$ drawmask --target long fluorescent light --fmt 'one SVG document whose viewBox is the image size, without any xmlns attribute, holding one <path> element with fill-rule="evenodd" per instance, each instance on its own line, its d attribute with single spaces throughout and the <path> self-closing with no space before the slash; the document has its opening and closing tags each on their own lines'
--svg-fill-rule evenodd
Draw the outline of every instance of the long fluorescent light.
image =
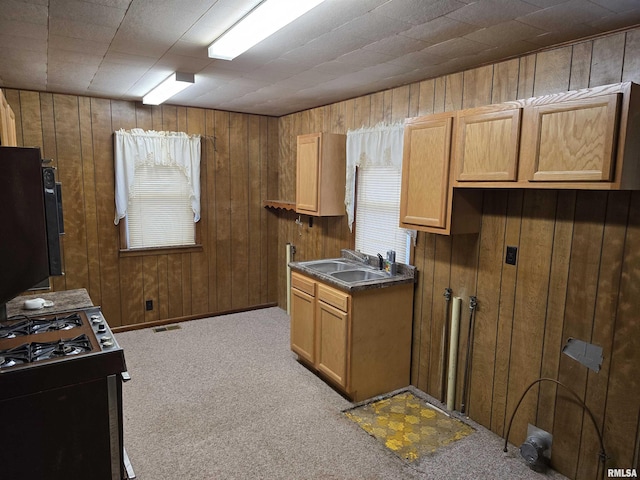
<svg viewBox="0 0 640 480">
<path fill-rule="evenodd" d="M 142 100 L 143 104 L 158 105 L 170 98 L 194 83 L 194 73 L 175 72 L 144 96 Z"/>
<path fill-rule="evenodd" d="M 217 39 L 208 47 L 208 57 L 231 60 L 266 38 L 324 1 L 325 0 L 265 0 Z"/>
</svg>

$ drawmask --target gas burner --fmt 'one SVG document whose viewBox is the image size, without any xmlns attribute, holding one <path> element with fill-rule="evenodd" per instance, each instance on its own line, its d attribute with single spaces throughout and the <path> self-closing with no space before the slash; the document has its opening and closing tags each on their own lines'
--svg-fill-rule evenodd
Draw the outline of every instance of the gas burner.
<svg viewBox="0 0 640 480">
<path fill-rule="evenodd" d="M 15 338 L 15 337 L 28 335 L 30 332 L 30 321 L 26 319 L 21 321 L 14 323 L 6 325 L 0 325 L 0 339 L 9 338 Z"/>
<path fill-rule="evenodd" d="M 52 331 L 68 330 L 82 325 L 82 321 L 79 315 L 75 313 L 62 317 L 56 317 L 47 319 L 37 318 L 32 319 L 30 331 L 34 334 Z"/>
<path fill-rule="evenodd" d="M 32 362 L 54 358 L 69 356 L 91 351 L 92 347 L 90 341 L 86 335 L 84 334 L 71 339 L 62 339 L 58 341 L 43 343 L 37 343 L 35 342 L 31 344 L 31 360 Z"/>
<path fill-rule="evenodd" d="M 28 344 L 24 344 L 7 350 L 0 350 L 0 368 L 6 368 L 21 364 L 28 363 L 30 360 L 30 350 Z"/>
</svg>

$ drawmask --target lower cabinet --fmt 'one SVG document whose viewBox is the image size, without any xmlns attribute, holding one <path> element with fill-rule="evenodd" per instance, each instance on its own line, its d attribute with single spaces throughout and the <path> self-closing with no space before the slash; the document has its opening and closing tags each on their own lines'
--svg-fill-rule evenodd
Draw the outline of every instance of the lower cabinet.
<svg viewBox="0 0 640 480">
<path fill-rule="evenodd" d="M 299 360 L 314 370 L 325 380 L 353 401 L 359 401 L 410 385 L 411 344 L 413 299 L 413 284 L 404 284 L 382 288 L 372 288 L 350 294 L 293 271 L 291 295 L 291 348 L 298 356 Z"/>
</svg>

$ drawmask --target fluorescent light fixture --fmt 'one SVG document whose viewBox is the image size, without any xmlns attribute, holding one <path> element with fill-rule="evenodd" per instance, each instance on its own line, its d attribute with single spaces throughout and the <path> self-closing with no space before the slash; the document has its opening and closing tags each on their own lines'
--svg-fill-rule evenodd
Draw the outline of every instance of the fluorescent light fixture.
<svg viewBox="0 0 640 480">
<path fill-rule="evenodd" d="M 175 72 L 144 96 L 142 100 L 143 104 L 158 105 L 170 98 L 194 83 L 194 73 Z"/>
<path fill-rule="evenodd" d="M 265 0 L 255 8 L 211 44 L 208 48 L 208 57 L 231 60 L 252 47 L 313 8 L 325 0 Z"/>
</svg>

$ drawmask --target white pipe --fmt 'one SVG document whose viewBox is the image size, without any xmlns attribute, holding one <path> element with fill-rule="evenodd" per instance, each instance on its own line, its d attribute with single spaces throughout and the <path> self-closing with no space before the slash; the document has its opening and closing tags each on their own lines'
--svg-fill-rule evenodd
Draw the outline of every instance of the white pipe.
<svg viewBox="0 0 640 480">
<path fill-rule="evenodd" d="M 291 299 L 291 268 L 289 267 L 289 263 L 291 260 L 291 244 L 287 242 L 286 247 L 286 271 L 287 287 L 286 285 L 287 291 L 287 297 L 286 301 L 287 309 L 287 314 L 290 315 Z"/>
<path fill-rule="evenodd" d="M 455 390 L 457 366 L 458 344 L 460 320 L 461 298 L 459 297 L 453 297 L 452 308 L 451 328 L 449 352 L 449 363 L 447 387 L 447 397 L 446 399 L 447 409 L 451 411 L 455 409 Z"/>
</svg>

